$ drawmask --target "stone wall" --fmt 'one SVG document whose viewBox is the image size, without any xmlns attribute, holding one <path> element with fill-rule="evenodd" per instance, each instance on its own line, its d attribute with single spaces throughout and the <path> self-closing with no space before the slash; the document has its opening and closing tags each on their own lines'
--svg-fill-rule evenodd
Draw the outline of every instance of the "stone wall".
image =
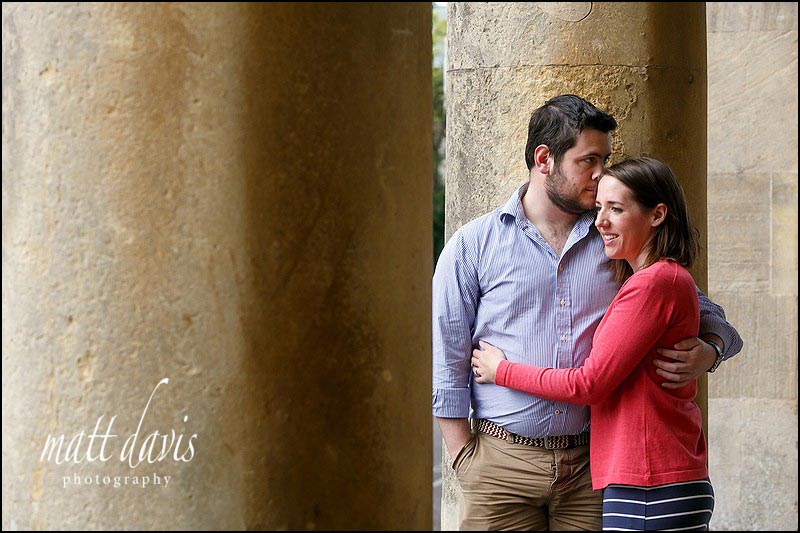
<svg viewBox="0 0 800 533">
<path fill-rule="evenodd" d="M 797 171 L 798 127 L 797 3 L 721 3 L 707 2 L 708 59 L 708 261 L 709 295 L 723 306 L 744 340 L 744 350 L 708 379 L 710 466 L 716 493 L 716 509 L 710 526 L 717 530 L 796 530 L 798 526 L 798 376 L 797 325 L 798 175 Z"/>
</svg>

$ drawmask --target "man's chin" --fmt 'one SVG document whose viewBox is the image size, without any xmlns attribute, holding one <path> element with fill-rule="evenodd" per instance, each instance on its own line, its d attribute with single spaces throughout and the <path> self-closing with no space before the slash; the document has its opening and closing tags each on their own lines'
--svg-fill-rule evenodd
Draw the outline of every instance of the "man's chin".
<svg viewBox="0 0 800 533">
<path fill-rule="evenodd" d="M 568 199 L 554 195 L 548 191 L 548 196 L 551 202 L 563 212 L 574 215 L 582 215 L 594 209 L 595 203 L 595 199 L 593 195 L 590 202 L 587 198 L 587 200 L 583 203 L 580 198 L 572 198 Z"/>
</svg>

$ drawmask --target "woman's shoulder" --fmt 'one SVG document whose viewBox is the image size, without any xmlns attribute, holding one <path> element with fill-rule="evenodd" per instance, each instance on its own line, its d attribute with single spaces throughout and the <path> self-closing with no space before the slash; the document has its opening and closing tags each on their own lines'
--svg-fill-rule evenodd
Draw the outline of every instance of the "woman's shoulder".
<svg viewBox="0 0 800 533">
<path fill-rule="evenodd" d="M 695 283 L 691 275 L 687 269 L 676 262 L 665 259 L 662 259 L 634 274 L 628 281 L 641 287 L 660 287 L 665 288 L 679 286 L 689 286 L 694 287 Z"/>
</svg>

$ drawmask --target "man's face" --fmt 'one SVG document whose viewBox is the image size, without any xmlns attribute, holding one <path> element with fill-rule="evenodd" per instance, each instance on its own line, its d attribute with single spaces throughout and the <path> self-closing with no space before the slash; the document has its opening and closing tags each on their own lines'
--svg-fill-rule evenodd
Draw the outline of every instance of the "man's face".
<svg viewBox="0 0 800 533">
<path fill-rule="evenodd" d="M 565 153 L 560 165 L 551 162 L 551 168 L 545 180 L 545 189 L 551 202 L 563 211 L 573 214 L 581 214 L 594 208 L 596 199 L 598 179 L 602 176 L 606 162 L 611 153 L 611 134 L 590 129 L 586 129 L 579 134 L 576 144 Z"/>
</svg>

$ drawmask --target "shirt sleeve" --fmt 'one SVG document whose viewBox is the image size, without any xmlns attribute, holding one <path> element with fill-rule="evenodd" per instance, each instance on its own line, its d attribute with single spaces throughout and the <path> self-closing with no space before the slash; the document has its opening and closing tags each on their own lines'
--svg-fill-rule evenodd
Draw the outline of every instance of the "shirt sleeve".
<svg viewBox="0 0 800 533">
<path fill-rule="evenodd" d="M 727 359 L 734 356 L 740 352 L 743 346 L 743 341 L 735 328 L 726 320 L 726 316 L 722 307 L 712 301 L 697 287 L 697 292 L 700 304 L 700 334 L 711 333 L 720 337 L 724 343 L 723 360 Z"/>
<path fill-rule="evenodd" d="M 561 369 L 545 368 L 502 361 L 498 367 L 494 381 L 499 385 L 516 389 L 551 400 L 590 405 L 600 403 L 610 395 L 634 369 L 662 336 L 669 325 L 675 308 L 670 285 L 657 284 L 648 275 L 632 279 L 623 286 L 598 327 L 590 354 L 582 367 Z"/>
<path fill-rule="evenodd" d="M 450 240 L 440 254 L 433 279 L 432 300 L 433 401 L 433 416 L 444 418 L 467 418 L 469 414 L 472 337 L 479 298 L 479 286 L 477 268 L 477 259 L 468 245 L 462 228 Z"/>
</svg>

